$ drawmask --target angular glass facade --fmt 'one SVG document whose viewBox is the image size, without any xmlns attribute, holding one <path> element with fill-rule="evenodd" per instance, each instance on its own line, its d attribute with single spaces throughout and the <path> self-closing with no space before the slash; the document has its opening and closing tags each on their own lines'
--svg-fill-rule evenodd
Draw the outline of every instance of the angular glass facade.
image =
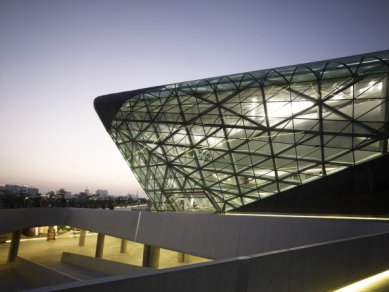
<svg viewBox="0 0 389 292">
<path fill-rule="evenodd" d="M 186 82 L 103 96 L 95 99 L 95 107 L 107 130 L 157 210 L 208 210 L 224 212 L 278 193 L 387 152 L 388 146 L 389 51 L 380 52 L 332 60 Z"/>
</svg>

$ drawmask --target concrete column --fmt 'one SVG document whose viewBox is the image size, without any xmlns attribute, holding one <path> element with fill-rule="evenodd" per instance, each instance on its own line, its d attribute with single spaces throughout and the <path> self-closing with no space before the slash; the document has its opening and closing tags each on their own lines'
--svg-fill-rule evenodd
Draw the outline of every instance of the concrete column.
<svg viewBox="0 0 389 292">
<path fill-rule="evenodd" d="M 80 230 L 79 245 L 80 246 L 84 246 L 85 244 L 86 230 Z"/>
<path fill-rule="evenodd" d="M 179 252 L 177 252 L 177 261 L 181 263 L 189 263 L 190 259 L 190 255 L 185 253 Z"/>
<path fill-rule="evenodd" d="M 101 258 L 103 257 L 103 253 L 104 245 L 105 235 L 101 233 L 98 233 L 96 245 L 96 250 L 95 257 L 97 258 Z"/>
<path fill-rule="evenodd" d="M 143 263 L 143 267 L 158 268 L 159 264 L 160 249 L 161 248 L 152 246 L 145 244 L 144 244 Z"/>
<path fill-rule="evenodd" d="M 181 263 L 184 263 L 185 261 L 185 253 L 179 252 L 177 252 L 177 261 Z"/>
<path fill-rule="evenodd" d="M 56 235 L 55 231 L 54 226 L 49 226 L 48 229 L 47 237 L 47 241 L 54 240 L 57 238 L 55 237 Z"/>
<path fill-rule="evenodd" d="M 21 231 L 20 230 L 18 231 L 14 231 L 12 234 L 11 244 L 9 250 L 8 258 L 8 262 L 14 262 L 17 256 L 19 247 L 20 239 L 21 235 Z"/>
<path fill-rule="evenodd" d="M 121 242 L 120 253 L 126 253 L 127 251 L 127 245 L 128 241 L 124 239 L 121 239 Z"/>
</svg>

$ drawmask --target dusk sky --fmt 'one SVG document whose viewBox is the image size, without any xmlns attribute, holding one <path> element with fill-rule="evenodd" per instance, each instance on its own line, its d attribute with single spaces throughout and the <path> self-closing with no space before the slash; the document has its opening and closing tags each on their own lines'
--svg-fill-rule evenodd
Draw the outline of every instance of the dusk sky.
<svg viewBox="0 0 389 292">
<path fill-rule="evenodd" d="M 87 187 L 91 190 L 106 189 L 112 194 L 144 193 L 94 111 L 93 100 L 100 95 L 183 81 L 296 64 L 389 49 L 389 0 L 323 0 L 219 1 L 206 0 L 178 1 L 71 0 L 65 1 L 43 0 L 0 0 L 0 184 L 12 183 L 36 186 L 43 192 L 64 188 L 75 193 L 82 191 Z"/>
</svg>

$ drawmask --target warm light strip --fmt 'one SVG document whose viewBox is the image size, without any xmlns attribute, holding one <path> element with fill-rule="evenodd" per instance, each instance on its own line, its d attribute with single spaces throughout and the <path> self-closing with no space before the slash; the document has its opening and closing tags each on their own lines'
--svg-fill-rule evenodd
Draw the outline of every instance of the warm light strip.
<svg viewBox="0 0 389 292">
<path fill-rule="evenodd" d="M 347 219 L 354 220 L 372 220 L 389 221 L 389 218 L 372 217 L 352 216 L 330 215 L 303 215 L 281 214 L 268 214 L 248 213 L 227 213 L 224 215 L 237 216 L 247 216 L 268 217 L 275 217 L 296 218 L 312 218 L 333 219 L 339 219 L 343 220 Z"/>
<path fill-rule="evenodd" d="M 343 292 L 368 291 L 375 291 L 382 287 L 383 282 L 384 283 L 389 283 L 389 270 L 383 272 L 362 280 L 354 283 L 350 285 L 334 291 L 335 292 Z M 379 290 L 382 291 L 384 290 Z"/>
</svg>

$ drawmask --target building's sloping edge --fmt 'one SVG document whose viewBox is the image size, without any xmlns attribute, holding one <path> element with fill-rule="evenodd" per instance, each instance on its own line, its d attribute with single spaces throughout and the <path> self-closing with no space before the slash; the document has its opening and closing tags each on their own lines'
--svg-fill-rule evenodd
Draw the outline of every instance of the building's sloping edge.
<svg viewBox="0 0 389 292">
<path fill-rule="evenodd" d="M 95 98 L 94 103 L 94 108 L 103 124 L 106 130 L 109 131 L 112 122 L 114 118 L 118 112 L 125 101 L 141 93 L 146 91 L 152 88 L 146 88 L 142 89 L 130 91 L 111 94 L 100 96 Z"/>
</svg>

